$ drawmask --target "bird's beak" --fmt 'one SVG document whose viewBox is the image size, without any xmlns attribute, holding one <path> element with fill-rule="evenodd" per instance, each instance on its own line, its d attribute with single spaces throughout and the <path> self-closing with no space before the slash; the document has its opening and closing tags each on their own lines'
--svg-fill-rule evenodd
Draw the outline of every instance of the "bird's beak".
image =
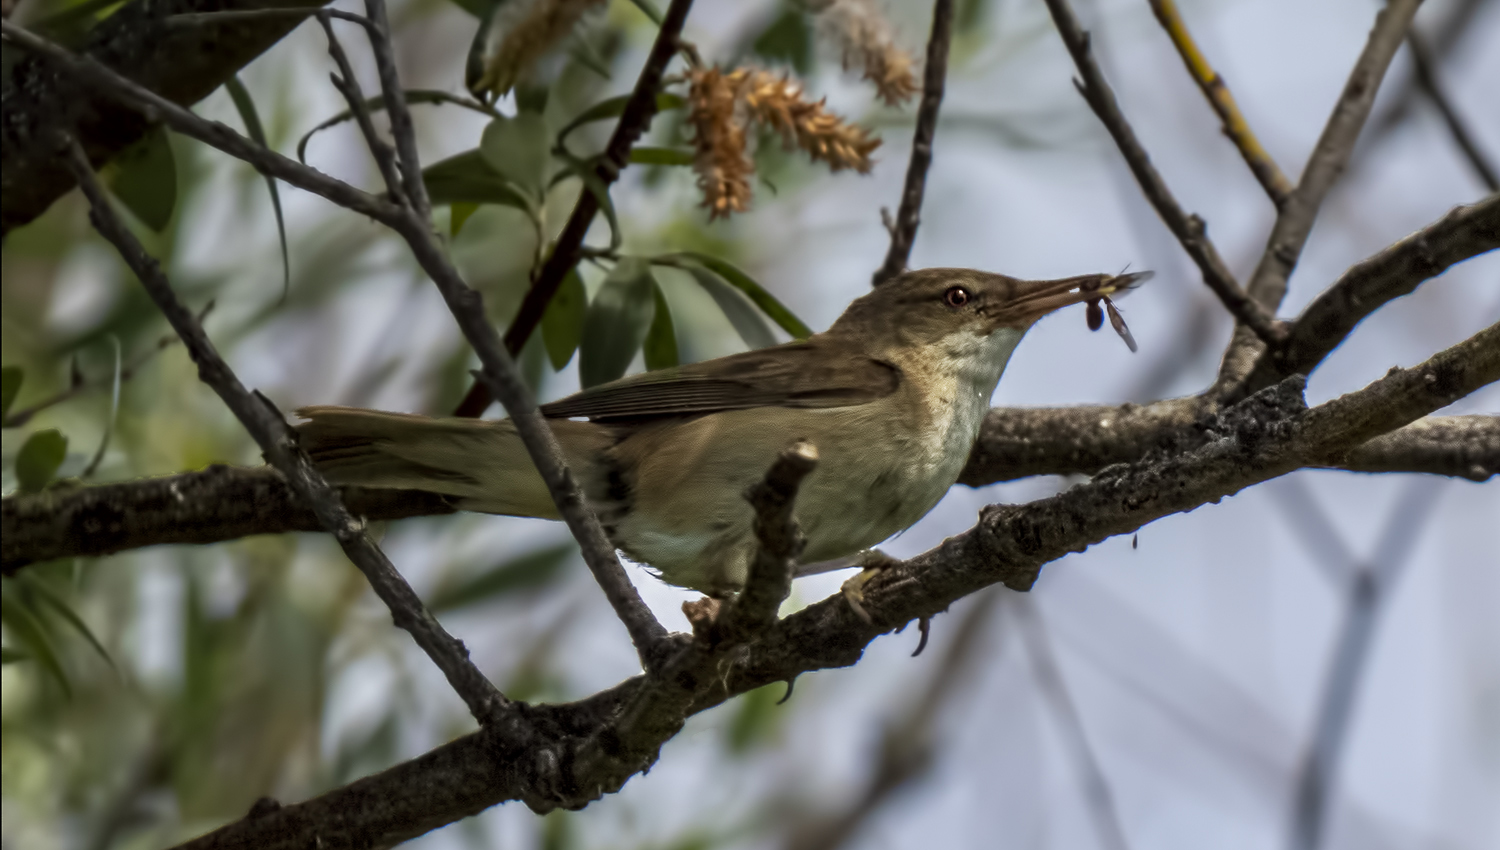
<svg viewBox="0 0 1500 850">
<path fill-rule="evenodd" d="M 1058 309 L 1078 303 L 1097 300 L 1106 296 L 1116 296 L 1137 286 L 1153 276 L 1151 270 L 1121 275 L 1093 274 L 1054 280 L 1032 281 L 1013 281 L 1010 296 L 987 312 L 994 319 L 994 328 L 1007 327 L 1024 329 L 1040 318 Z"/>
</svg>

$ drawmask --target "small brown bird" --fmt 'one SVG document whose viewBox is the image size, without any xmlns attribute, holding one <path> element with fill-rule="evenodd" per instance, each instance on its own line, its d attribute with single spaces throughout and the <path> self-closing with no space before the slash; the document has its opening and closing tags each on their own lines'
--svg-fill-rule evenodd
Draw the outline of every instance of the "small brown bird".
<svg viewBox="0 0 1500 850">
<path fill-rule="evenodd" d="M 745 489 L 762 478 L 780 451 L 799 439 L 813 443 L 821 460 L 799 491 L 794 514 L 805 536 L 804 566 L 856 557 L 924 517 L 955 483 L 971 452 L 992 394 L 1013 351 L 1031 324 L 1062 307 L 1119 293 L 1144 281 L 1150 272 L 1029 281 L 967 269 L 935 268 L 904 273 L 853 302 L 828 331 L 801 341 L 628 377 L 541 406 L 589 500 L 614 544 L 628 557 L 657 569 L 664 581 L 719 596 L 742 587 L 756 544 Z M 409 415 L 330 406 L 303 407 L 302 444 L 334 484 L 422 490 L 447 496 L 458 509 L 556 520 L 557 510 L 510 422 Z"/>
</svg>

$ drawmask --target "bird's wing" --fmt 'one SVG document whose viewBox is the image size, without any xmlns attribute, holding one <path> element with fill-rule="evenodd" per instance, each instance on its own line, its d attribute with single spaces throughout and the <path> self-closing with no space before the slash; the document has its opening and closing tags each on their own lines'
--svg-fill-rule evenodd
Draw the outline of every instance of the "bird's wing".
<svg viewBox="0 0 1500 850">
<path fill-rule="evenodd" d="M 541 413 L 550 418 L 585 418 L 601 422 L 621 422 L 703 414 L 756 407 L 825 408 L 862 404 L 889 395 L 899 385 L 901 373 L 894 365 L 843 350 L 836 353 L 822 339 L 814 338 L 688 365 L 639 374 L 603 384 L 541 407 Z"/>
</svg>

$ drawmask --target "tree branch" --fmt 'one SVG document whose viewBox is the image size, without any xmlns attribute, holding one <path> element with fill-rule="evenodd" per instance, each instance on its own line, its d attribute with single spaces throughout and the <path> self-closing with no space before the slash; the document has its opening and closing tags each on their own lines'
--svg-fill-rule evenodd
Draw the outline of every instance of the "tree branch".
<svg viewBox="0 0 1500 850">
<path fill-rule="evenodd" d="M 1407 33 L 1407 42 L 1412 54 L 1414 77 L 1419 87 L 1438 110 L 1454 141 L 1464 155 L 1467 162 L 1490 192 L 1500 192 L 1500 182 L 1495 167 L 1489 163 L 1439 83 L 1435 68 L 1424 40 L 1419 37 L 1414 29 Z"/>
<path fill-rule="evenodd" d="M 298 500 L 274 469 L 213 466 L 201 471 L 90 486 L 58 485 L 37 494 L 14 494 L 0 501 L 0 567 L 8 577 L 27 565 L 68 557 L 98 557 L 154 545 L 219 543 L 251 535 L 321 530 L 315 515 Z M 989 412 L 960 483 L 975 487 L 1039 475 L 1092 475 L 1113 464 L 1135 462 L 1150 451 L 1200 444 L 1205 438 L 1194 399 L 1176 399 L 1147 405 L 1087 406 L 1048 409 L 998 408 Z M 1431 417 L 1374 439 L 1341 455 L 1312 460 L 1312 466 L 1364 473 L 1425 473 L 1484 481 L 1500 472 L 1500 416 Z M 454 513 L 444 498 L 427 492 L 345 487 L 340 492 L 351 513 L 369 522 Z"/>
<path fill-rule="evenodd" d="M 261 173 L 323 197 L 338 205 L 393 227 L 404 217 L 400 207 L 261 146 L 220 122 L 206 120 L 112 70 L 89 56 L 79 56 L 52 42 L 7 22 L 0 22 L 0 31 L 5 39 L 34 54 L 38 54 L 93 90 L 141 115 L 149 122 L 160 121 L 172 129 L 246 162 Z"/>
<path fill-rule="evenodd" d="M 775 620 L 779 605 L 789 595 L 795 561 L 805 542 L 793 516 L 796 498 L 801 482 L 817 467 L 818 449 L 809 442 L 799 441 L 783 451 L 762 480 L 747 490 L 745 495 L 755 513 L 754 532 L 759 544 L 756 556 L 751 563 L 745 585 L 721 622 L 715 624 L 715 641 L 744 642 L 762 631 Z"/>
<path fill-rule="evenodd" d="M 302 848 L 318 841 L 323 846 L 389 846 L 506 800 L 519 799 L 541 812 L 557 807 L 579 808 L 614 790 L 653 762 L 662 743 L 682 727 L 680 716 L 631 710 L 665 688 L 675 689 L 662 700 L 692 696 L 685 712 L 698 714 L 748 690 L 815 670 L 852 665 L 876 636 L 913 620 L 937 614 L 965 595 L 1000 582 L 1019 589 L 1029 588 L 1043 564 L 1165 516 L 1194 509 L 1411 422 L 1500 377 L 1500 327 L 1493 327 L 1411 369 L 1398 369 L 1365 388 L 1309 410 L 1302 402 L 1302 379 L 1293 377 L 1224 411 L 1209 424 L 1213 440 L 1183 455 L 1160 455 L 1108 471 L 1088 483 L 1028 505 L 986 507 L 976 527 L 915 558 L 896 564 L 866 586 L 866 607 L 876 625 L 866 624 L 838 594 L 774 623 L 757 641 L 670 678 L 636 677 L 575 704 L 530 707 L 531 731 L 524 737 L 501 729 L 483 729 L 424 755 L 311 800 L 236 822 L 182 846 L 184 850 L 215 848 Z M 697 642 L 683 652 L 704 652 Z M 627 723 L 632 716 L 656 722 Z"/>
<path fill-rule="evenodd" d="M 659 28 L 656 40 L 595 171 L 605 191 L 617 180 L 620 172 L 628 164 L 631 148 L 644 133 L 657 112 L 657 96 L 666 67 L 678 51 L 680 34 L 693 0 L 672 0 Z M 548 305 L 568 273 L 580 261 L 583 241 L 599 209 L 599 199 L 587 187 L 583 187 L 570 217 L 542 268 L 523 300 L 505 335 L 506 350 L 516 357 L 540 323 Z M 481 382 L 475 382 L 453 413 L 457 416 L 478 418 L 491 403 L 493 396 Z"/>
<path fill-rule="evenodd" d="M 666 632 L 636 591 L 616 556 L 615 550 L 571 473 L 556 437 L 538 410 L 532 393 L 487 317 L 481 295 L 464 282 L 431 229 L 430 213 L 422 213 L 428 200 L 417 157 L 413 126 L 408 115 L 404 120 L 393 118 L 391 128 L 396 137 L 395 156 L 405 200 L 390 227 L 405 239 L 417 261 L 438 288 L 464 336 L 477 353 L 483 368 L 478 376 L 500 400 L 566 525 L 580 546 L 582 557 L 630 636 L 645 670 L 656 670 L 666 651 Z M 383 0 L 366 0 L 373 26 L 368 31 L 380 77 L 383 95 L 392 112 L 407 112 L 386 25 Z M 350 107 L 357 113 L 365 109 L 362 100 L 353 98 Z M 357 94 L 351 77 L 347 79 L 348 93 Z"/>
<path fill-rule="evenodd" d="M 1403 40 L 1421 0 L 1389 0 L 1379 13 L 1365 46 L 1309 158 L 1296 188 L 1281 208 L 1261 258 L 1245 290 L 1260 308 L 1270 311 L 1278 309 L 1284 297 L 1289 278 L 1308 239 L 1324 198 L 1345 168 L 1391 60 Z M 1237 330 L 1221 366 L 1218 390 L 1223 393 L 1249 373 L 1261 342 Z"/>
<path fill-rule="evenodd" d="M 65 128 L 75 132 L 94 166 L 101 165 L 142 137 L 154 121 L 132 109 L 122 109 L 114 99 L 85 89 L 40 56 L 24 56 L 8 71 L 0 94 L 0 236 L 34 219 L 74 185 L 73 176 L 49 140 L 52 129 Z M 300 18 L 261 19 L 219 23 L 213 27 L 175 28 L 165 25 L 164 17 L 210 11 L 257 9 L 263 0 L 162 0 L 150 3 L 127 3 L 92 29 L 80 51 L 175 104 L 187 106 L 208 95 L 302 22 Z M 285 7 L 321 7 L 321 0 L 284 0 Z"/>
<path fill-rule="evenodd" d="M 1206 234 L 1206 225 L 1200 217 L 1182 210 L 1120 109 L 1113 93 L 1092 55 L 1088 33 L 1083 31 L 1066 0 L 1046 0 L 1057 28 L 1080 73 L 1081 82 L 1075 80 L 1075 86 L 1112 136 L 1145 195 L 1162 219 L 1203 273 L 1204 281 L 1238 322 L 1252 329 L 1258 337 L 1269 342 L 1279 341 L 1282 331 L 1273 314 L 1261 308 L 1241 288 Z"/>
<path fill-rule="evenodd" d="M 1154 14 L 1171 39 L 1189 73 L 1221 119 L 1223 132 L 1238 149 L 1251 171 L 1278 209 L 1294 189 L 1270 155 L 1264 149 L 1246 121 L 1222 76 L 1211 66 L 1188 31 L 1174 0 L 1149 0 Z"/>
<path fill-rule="evenodd" d="M 368 534 L 365 524 L 351 515 L 299 446 L 278 410 L 263 396 L 249 392 L 218 353 L 195 316 L 178 300 L 165 274 L 114 212 L 80 145 L 69 136 L 62 136 L 68 148 L 69 163 L 76 181 L 90 202 L 90 218 L 98 232 L 113 244 L 180 337 L 199 370 L 199 378 L 216 392 L 255 440 L 269 461 L 284 477 L 302 502 L 309 505 L 324 529 L 335 537 L 350 560 L 363 572 L 376 593 L 389 608 L 396 625 L 406 630 L 439 668 L 481 725 L 496 722 L 508 702 L 470 661 L 465 646 L 442 628 Z"/>
<path fill-rule="evenodd" d="M 872 284 L 877 286 L 906 270 L 919 223 L 927 175 L 932 158 L 932 147 L 944 92 L 952 25 L 952 0 L 935 0 L 931 30 L 925 59 L 923 94 L 919 106 L 915 132 L 899 210 L 892 228 L 890 246 L 882 266 L 874 272 Z"/>
<path fill-rule="evenodd" d="M 1283 345 L 1264 350 L 1244 385 L 1251 393 L 1292 373 L 1309 374 L 1363 319 L 1393 299 L 1412 293 L 1423 282 L 1437 276 L 1452 265 L 1500 247 L 1500 194 L 1495 194 L 1475 204 L 1457 207 L 1439 220 L 1350 268 L 1346 273 L 1308 305 L 1293 324 Z"/>
</svg>

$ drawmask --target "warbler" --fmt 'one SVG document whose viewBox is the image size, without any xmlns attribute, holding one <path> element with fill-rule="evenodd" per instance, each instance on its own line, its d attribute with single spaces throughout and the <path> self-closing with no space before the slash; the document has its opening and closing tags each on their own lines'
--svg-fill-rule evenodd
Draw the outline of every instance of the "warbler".
<svg viewBox="0 0 1500 850">
<path fill-rule="evenodd" d="M 806 540 L 799 572 L 816 571 L 815 565 L 854 559 L 923 518 L 955 483 L 974 446 L 992 395 L 1016 346 L 1037 319 L 1067 305 L 1105 300 L 1146 280 L 1150 272 L 1033 281 L 959 268 L 933 268 L 901 274 L 854 301 L 827 331 L 798 341 L 682 366 L 628 376 L 541 406 L 583 491 L 611 540 L 627 557 L 652 567 L 666 582 L 723 597 L 742 586 L 757 546 L 745 490 L 763 477 L 780 452 L 799 439 L 814 445 L 820 461 L 799 489 L 794 514 Z M 300 408 L 302 445 L 334 484 L 421 490 L 443 495 L 459 510 L 558 520 L 557 510 L 510 421 L 440 418 L 331 406 Z"/>
</svg>

